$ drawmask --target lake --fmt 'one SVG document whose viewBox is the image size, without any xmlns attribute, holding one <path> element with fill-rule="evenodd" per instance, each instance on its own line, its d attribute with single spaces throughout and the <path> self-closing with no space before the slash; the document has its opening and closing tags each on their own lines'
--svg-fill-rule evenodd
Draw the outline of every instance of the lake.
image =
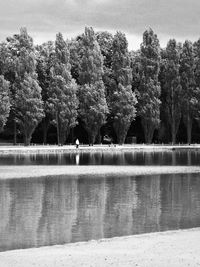
<svg viewBox="0 0 200 267">
<path fill-rule="evenodd" d="M 200 227 L 200 174 L 180 174 L 142 175 L 138 176 L 130 175 L 123 176 L 118 173 L 114 175 L 107 176 L 103 175 L 83 175 L 46 177 L 0 180 L 0 251 L 24 248 L 44 246 L 97 239 L 167 230 Z M 35 155 L 30 155 L 0 156 L 0 165 L 45 165 L 49 164 L 54 165 L 128 165 L 188 165 L 200 165 L 200 153 L 196 151 L 168 151 L 166 152 L 115 152 L 87 153 Z"/>
</svg>

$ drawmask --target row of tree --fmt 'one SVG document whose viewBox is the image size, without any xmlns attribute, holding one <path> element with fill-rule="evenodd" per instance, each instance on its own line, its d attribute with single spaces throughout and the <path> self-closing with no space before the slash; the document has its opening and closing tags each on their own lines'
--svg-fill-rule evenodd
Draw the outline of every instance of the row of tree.
<svg viewBox="0 0 200 267">
<path fill-rule="evenodd" d="M 76 126 L 78 121 L 82 124 L 87 132 L 89 143 L 100 142 L 100 130 L 105 124 L 112 125 L 116 135 L 118 144 L 124 143 L 129 129 L 136 117 L 140 118 L 146 142 L 151 143 L 155 130 L 159 128 L 159 139 L 162 140 L 162 135 L 170 129 L 171 142 L 175 143 L 181 119 L 185 123 L 187 130 L 187 142 L 191 143 L 191 133 L 194 120 L 199 120 L 200 102 L 200 40 L 193 44 L 187 40 L 183 45 L 171 39 L 165 49 L 161 49 L 157 36 L 152 29 L 146 30 L 143 35 L 143 40 L 140 50 L 128 52 L 128 44 L 125 34 L 117 32 L 114 36 L 107 32 L 94 32 L 92 28 L 86 28 L 84 33 L 71 41 L 65 41 L 61 33 L 57 33 L 55 42 L 50 41 L 41 45 L 34 46 L 33 40 L 28 34 L 26 29 L 22 28 L 20 33 L 8 38 L 0 44 L 0 130 L 2 131 L 7 122 L 13 126 L 14 144 L 18 129 L 24 135 L 24 144 L 29 145 L 32 135 L 39 123 L 42 125 L 44 136 L 44 143 L 46 143 L 47 133 L 49 125 L 54 124 L 57 130 L 57 138 L 58 144 L 64 144 L 71 130 Z"/>
</svg>

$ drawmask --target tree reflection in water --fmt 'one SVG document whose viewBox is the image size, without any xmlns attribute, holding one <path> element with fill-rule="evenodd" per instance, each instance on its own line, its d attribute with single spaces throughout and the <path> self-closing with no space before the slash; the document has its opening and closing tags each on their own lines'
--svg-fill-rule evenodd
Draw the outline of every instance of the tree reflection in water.
<svg viewBox="0 0 200 267">
<path fill-rule="evenodd" d="M 0 251 L 6 250 L 57 244 L 103 238 L 117 236 L 137 234 L 141 233 L 174 229 L 195 227 L 199 226 L 200 220 L 200 180 L 198 174 L 187 174 L 143 176 L 118 176 L 84 176 L 84 175 L 69 177 L 61 176 L 31 179 L 0 180 Z"/>
</svg>

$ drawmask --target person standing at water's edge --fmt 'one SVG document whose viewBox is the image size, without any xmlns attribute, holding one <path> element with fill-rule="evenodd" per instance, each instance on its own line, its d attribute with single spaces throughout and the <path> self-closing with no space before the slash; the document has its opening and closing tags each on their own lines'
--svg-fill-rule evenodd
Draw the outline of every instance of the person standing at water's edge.
<svg viewBox="0 0 200 267">
<path fill-rule="evenodd" d="M 75 144 L 76 142 L 76 148 L 79 148 L 79 140 L 77 138 Z"/>
</svg>

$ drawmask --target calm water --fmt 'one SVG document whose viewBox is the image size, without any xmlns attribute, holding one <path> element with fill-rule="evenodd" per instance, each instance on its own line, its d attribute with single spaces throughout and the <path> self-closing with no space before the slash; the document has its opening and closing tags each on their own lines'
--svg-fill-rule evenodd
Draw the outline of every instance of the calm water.
<svg viewBox="0 0 200 267">
<path fill-rule="evenodd" d="M 129 176 L 123 177 L 119 175 L 107 177 L 103 175 L 95 177 L 90 175 L 86 177 L 81 175 L 69 177 L 62 176 L 28 179 L 0 180 L 0 251 L 22 248 L 35 247 L 96 239 L 158 231 L 196 227 L 200 227 L 200 174 L 184 174 L 141 176 Z M 168 152 L 164 153 L 131 153 L 100 155 L 96 154 L 91 156 L 84 154 L 80 155 L 79 164 L 109 164 L 147 164 L 151 165 L 166 164 L 195 165 L 199 165 L 200 154 L 196 152 L 177 154 L 177 152 Z M 41 157 L 18 157 L 14 158 L 8 157 L 6 163 L 6 157 L 0 158 L 1 164 L 48 164 L 48 157 L 44 157 L 44 163 Z M 77 164 L 76 155 L 65 156 L 59 160 L 57 155 L 49 156 L 50 164 Z"/>
<path fill-rule="evenodd" d="M 178 150 L 176 151 L 154 152 L 118 152 L 120 151 L 112 152 L 93 152 L 89 153 L 87 152 L 59 154 L 47 154 L 15 155 L 0 155 L 0 165 L 72 165 L 76 164 L 83 165 L 200 165 L 200 150 Z"/>
</svg>

